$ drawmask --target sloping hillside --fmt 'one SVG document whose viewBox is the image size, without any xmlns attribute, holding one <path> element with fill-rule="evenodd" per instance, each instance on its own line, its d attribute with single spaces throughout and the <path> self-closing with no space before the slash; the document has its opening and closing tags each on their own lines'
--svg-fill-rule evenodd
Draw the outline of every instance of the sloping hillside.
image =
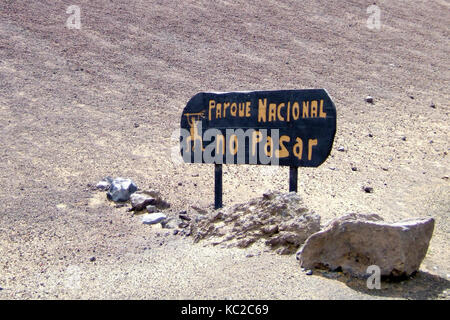
<svg viewBox="0 0 450 320">
<path fill-rule="evenodd" d="M 70 15 L 65 12 L 73 1 L 44 1 L 6 0 L 0 2 L 0 288 L 0 299 L 29 298 L 356 298 L 448 298 L 449 251 L 449 107 L 450 53 L 449 38 L 450 4 L 444 0 L 379 1 L 381 29 L 369 29 L 367 8 L 373 1 L 326 1 L 262 0 L 252 4 L 247 1 L 198 1 L 80 0 L 75 3 L 80 7 L 81 29 L 68 29 L 65 24 Z M 429 252 L 416 278 L 403 284 L 389 284 L 377 293 L 364 288 L 364 283 L 321 276 L 308 277 L 301 272 L 293 257 L 281 257 L 265 253 L 247 259 L 245 250 L 224 250 L 192 244 L 191 239 L 165 235 L 166 231 L 141 225 L 140 220 L 106 202 L 105 197 L 87 187 L 107 175 L 130 177 L 141 187 L 159 189 L 174 211 L 190 210 L 190 206 L 209 207 L 213 202 L 213 168 L 209 165 L 191 165 L 174 162 L 171 154 L 176 147 L 181 111 L 191 96 L 200 91 L 268 90 L 271 89 L 326 88 L 336 103 L 338 118 L 335 146 L 329 159 L 318 169 L 300 169 L 299 193 L 324 222 L 349 212 L 375 212 L 389 221 L 421 216 L 433 216 L 437 221 Z M 224 205 L 250 200 L 268 189 L 288 191 L 288 170 L 262 167 L 228 166 L 224 167 Z M 76 269 L 82 280 L 80 287 L 64 286 L 72 271 Z M 375 193 L 364 193 L 361 187 L 370 185 Z M 363 101 L 367 95 L 374 97 L 374 105 Z"/>
</svg>

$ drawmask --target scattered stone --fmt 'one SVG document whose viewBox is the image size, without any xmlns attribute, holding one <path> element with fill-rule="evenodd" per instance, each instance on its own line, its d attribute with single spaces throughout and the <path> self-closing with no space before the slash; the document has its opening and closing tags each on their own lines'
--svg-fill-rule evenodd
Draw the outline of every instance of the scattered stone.
<svg viewBox="0 0 450 320">
<path fill-rule="evenodd" d="M 138 123 L 134 123 L 134 127 L 137 128 L 140 126 Z"/>
<path fill-rule="evenodd" d="M 368 103 L 373 104 L 374 100 L 373 97 L 369 96 L 366 96 L 365 101 Z"/>
<path fill-rule="evenodd" d="M 436 107 L 436 105 L 432 102 L 431 101 L 430 107 L 435 109 Z"/>
<path fill-rule="evenodd" d="M 311 235 L 297 253 L 297 258 L 300 262 L 300 266 L 308 269 L 323 268 L 333 271 L 341 270 L 354 276 L 364 278 L 368 276 L 366 272 L 368 267 L 375 264 L 381 269 L 381 276 L 392 277 L 409 277 L 417 271 L 427 252 L 434 227 L 434 219 L 430 218 L 411 219 L 391 224 L 384 222 L 382 218 L 375 214 L 368 215 L 358 214 L 349 214 L 332 221 L 321 231 Z"/>
<path fill-rule="evenodd" d="M 313 275 L 313 270 L 309 270 L 306 272 L 306 275 L 310 276 L 308 275 Z"/>
<path fill-rule="evenodd" d="M 342 146 L 339 146 L 337 150 L 337 151 L 344 152 L 345 150 L 346 149 Z"/>
<path fill-rule="evenodd" d="M 170 208 L 170 204 L 164 200 L 163 200 L 162 196 L 158 191 L 152 190 L 148 190 L 141 192 L 155 199 L 155 202 L 152 204 L 155 205 L 158 209 L 163 210 L 169 208 Z"/>
<path fill-rule="evenodd" d="M 180 212 L 179 217 L 181 219 L 187 221 L 191 221 L 191 219 L 188 215 L 184 214 L 181 214 Z"/>
<path fill-rule="evenodd" d="M 96 189 L 100 190 L 105 191 L 109 189 L 112 182 L 113 182 L 113 178 L 108 176 L 109 177 L 106 177 L 96 184 Z"/>
<path fill-rule="evenodd" d="M 362 188 L 366 193 L 373 193 L 374 191 L 373 187 L 365 186 Z"/>
<path fill-rule="evenodd" d="M 351 167 L 352 171 L 357 171 L 357 167 L 352 167 L 352 169 Z"/>
<path fill-rule="evenodd" d="M 190 224 L 188 223 L 190 222 L 182 221 L 178 224 L 178 227 L 183 229 L 189 227 Z"/>
<path fill-rule="evenodd" d="M 203 220 L 207 220 L 209 217 L 206 215 L 196 215 L 195 217 L 194 215 L 194 219 L 196 223 L 198 223 Z"/>
<path fill-rule="evenodd" d="M 144 210 L 147 206 L 156 204 L 156 199 L 148 194 L 144 191 L 142 192 L 137 192 L 133 193 L 130 197 L 132 208 L 131 210 L 136 211 L 134 212 Z"/>
<path fill-rule="evenodd" d="M 137 187 L 136 185 L 132 180 L 123 178 L 117 178 L 112 181 L 109 190 L 107 194 L 108 199 L 109 199 L 115 202 L 125 202 L 129 200 L 131 195 L 132 194 L 137 191 Z"/>
<path fill-rule="evenodd" d="M 369 133 L 368 136 L 369 137 L 371 137 L 372 139 L 373 135 L 374 134 Z"/>
<path fill-rule="evenodd" d="M 91 262 L 95 262 L 96 261 L 96 257 L 92 257 L 89 259 Z"/>
<path fill-rule="evenodd" d="M 142 220 L 143 224 L 156 224 L 161 222 L 167 218 L 168 217 L 164 214 L 160 212 L 156 213 L 147 214 L 143 215 Z"/>
<path fill-rule="evenodd" d="M 173 231 L 173 235 L 177 235 L 179 232 L 180 231 L 176 229 Z"/>
<path fill-rule="evenodd" d="M 311 234 L 320 230 L 320 217 L 307 208 L 298 194 L 294 192 L 284 193 L 274 191 L 265 193 L 262 197 L 254 199 L 248 202 L 230 207 L 225 210 L 209 212 L 198 220 L 196 216 L 190 223 L 190 228 L 196 242 L 204 240 L 210 244 L 221 244 L 225 246 L 245 248 L 257 243 L 268 246 L 280 254 L 293 254 Z"/>
<path fill-rule="evenodd" d="M 179 226 L 182 222 L 182 220 L 174 218 L 168 217 L 170 218 L 164 219 L 166 220 L 161 221 L 161 226 L 166 229 L 175 229 L 179 227 Z"/>
<path fill-rule="evenodd" d="M 157 211 L 157 209 L 155 205 L 150 205 L 146 206 L 146 209 L 148 213 L 153 213 Z"/>
<path fill-rule="evenodd" d="M 404 135 L 401 139 L 402 141 L 406 141 L 407 139 Z"/>
<path fill-rule="evenodd" d="M 193 205 L 192 204 L 191 208 L 196 211 L 196 212 L 200 214 L 205 215 L 209 212 L 208 211 Z"/>
<path fill-rule="evenodd" d="M 414 100 L 414 96 L 410 95 L 409 94 L 410 99 Z"/>
</svg>

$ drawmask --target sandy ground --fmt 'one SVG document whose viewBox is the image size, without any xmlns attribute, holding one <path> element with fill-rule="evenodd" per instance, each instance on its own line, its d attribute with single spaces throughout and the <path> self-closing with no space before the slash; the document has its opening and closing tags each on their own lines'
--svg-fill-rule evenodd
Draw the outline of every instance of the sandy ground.
<svg viewBox="0 0 450 320">
<path fill-rule="evenodd" d="M 381 14 L 381 30 L 368 30 L 366 9 L 373 1 L 259 1 L 256 5 L 245 1 L 104 1 L 77 0 L 81 10 L 81 30 L 70 30 L 65 26 L 71 1 L 44 1 L 4 0 L 0 5 L 0 299 L 40 298 L 139 299 L 373 299 L 384 298 L 449 299 L 450 276 L 449 255 L 449 107 L 450 53 L 449 39 L 450 3 L 444 0 L 377 1 Z M 382 283 L 382 290 L 368 290 L 364 282 L 339 274 L 317 273 L 310 277 L 300 270 L 294 256 L 280 256 L 254 248 L 226 250 L 193 244 L 190 237 L 173 236 L 169 231 L 140 224 L 140 219 L 106 201 L 105 195 L 89 188 L 106 175 L 132 178 L 140 188 L 157 188 L 172 205 L 169 214 L 190 209 L 191 205 L 210 207 L 213 200 L 213 166 L 182 164 L 173 161 L 181 112 L 190 97 L 200 91 L 267 90 L 269 89 L 326 88 L 335 101 L 338 117 L 336 141 L 330 158 L 318 169 L 300 169 L 299 193 L 324 222 L 349 212 L 375 212 L 389 221 L 422 216 L 436 218 L 436 225 L 430 248 L 417 276 L 402 283 Z M 258 166 L 224 166 L 224 201 L 226 206 L 248 200 L 268 189 L 288 190 L 288 170 Z M 374 105 L 363 102 L 366 95 L 374 96 Z M 364 193 L 361 187 L 372 186 L 375 193 Z M 339 146 L 345 146 L 345 152 L 336 151 Z"/>
</svg>

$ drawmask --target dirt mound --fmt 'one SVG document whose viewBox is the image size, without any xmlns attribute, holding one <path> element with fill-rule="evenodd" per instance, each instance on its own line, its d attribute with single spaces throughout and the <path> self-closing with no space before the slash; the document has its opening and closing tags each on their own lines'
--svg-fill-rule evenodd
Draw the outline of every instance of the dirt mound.
<svg viewBox="0 0 450 320">
<path fill-rule="evenodd" d="M 257 243 L 263 243 L 280 254 L 293 254 L 310 235 L 320 230 L 320 216 L 316 215 L 304 205 L 300 196 L 295 193 L 283 193 L 276 191 L 266 192 L 262 197 L 254 199 L 244 203 L 235 205 L 225 210 L 211 212 L 204 215 L 199 214 L 191 225 L 191 232 L 196 242 L 204 240 L 213 245 L 222 245 L 226 247 L 238 247 L 245 248 Z"/>
</svg>

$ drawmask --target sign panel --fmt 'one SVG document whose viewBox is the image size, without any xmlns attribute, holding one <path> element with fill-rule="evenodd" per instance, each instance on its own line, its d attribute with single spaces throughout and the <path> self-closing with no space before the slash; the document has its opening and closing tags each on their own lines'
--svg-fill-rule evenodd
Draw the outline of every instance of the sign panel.
<svg viewBox="0 0 450 320">
<path fill-rule="evenodd" d="M 333 102 L 325 89 L 307 89 L 305 90 L 290 90 L 216 93 L 210 92 L 197 93 L 188 103 L 182 112 L 180 141 L 181 155 L 186 163 L 240 164 L 277 165 L 295 167 L 317 167 L 326 160 L 331 151 L 336 130 L 336 110 Z"/>
</svg>

